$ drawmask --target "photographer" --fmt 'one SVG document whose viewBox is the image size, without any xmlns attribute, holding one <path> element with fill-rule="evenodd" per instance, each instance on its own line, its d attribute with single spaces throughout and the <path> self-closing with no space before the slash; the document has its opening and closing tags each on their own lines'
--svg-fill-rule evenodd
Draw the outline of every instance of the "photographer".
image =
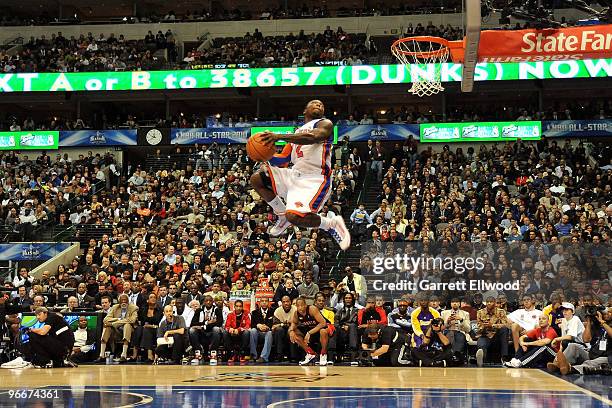
<svg viewBox="0 0 612 408">
<path fill-rule="evenodd" d="M 38 328 L 28 328 L 27 332 L 29 336 L 30 350 L 31 355 L 28 359 L 34 366 L 45 366 L 52 361 L 54 367 L 76 366 L 68 358 L 73 349 L 75 338 L 74 334 L 66 322 L 61 315 L 49 311 L 44 307 L 39 307 L 34 311 L 38 322 L 44 324 Z"/>
<path fill-rule="evenodd" d="M 585 329 L 582 336 L 585 343 L 589 345 L 588 350 L 580 344 L 576 343 L 570 343 L 565 350 L 560 349 L 557 353 L 555 361 L 546 367 L 551 371 L 556 371 L 558 368 L 562 375 L 566 375 L 570 373 L 591 374 L 601 372 L 604 365 L 608 365 L 610 359 L 612 355 L 612 312 L 610 309 L 604 310 L 598 310 L 594 305 L 589 308 L 586 308 Z"/>
<path fill-rule="evenodd" d="M 374 344 L 378 347 L 371 352 L 369 356 L 372 360 L 373 364 L 377 366 L 392 366 L 396 367 L 402 365 L 407 366 L 412 365 L 412 361 L 407 357 L 409 348 L 407 344 L 409 338 L 394 327 L 384 326 L 377 323 L 372 323 L 367 326 L 365 333 L 362 339 L 362 350 L 370 350 Z"/>
<path fill-rule="evenodd" d="M 426 367 L 446 367 L 452 360 L 452 351 L 450 345 L 450 340 L 444 335 L 444 325 L 441 318 L 434 318 L 424 333 L 420 346 L 412 349 L 412 355 L 414 360 L 419 362 L 419 366 Z"/>
</svg>

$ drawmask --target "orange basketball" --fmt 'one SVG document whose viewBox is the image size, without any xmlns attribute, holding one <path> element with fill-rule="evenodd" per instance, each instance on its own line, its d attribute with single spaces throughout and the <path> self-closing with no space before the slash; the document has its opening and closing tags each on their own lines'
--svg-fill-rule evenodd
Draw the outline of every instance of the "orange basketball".
<svg viewBox="0 0 612 408">
<path fill-rule="evenodd" d="M 270 160 L 276 152 L 276 149 L 273 143 L 271 144 L 266 144 L 261 141 L 261 137 L 262 133 L 257 133 L 249 138 L 247 142 L 246 149 L 248 155 L 253 161 L 262 162 Z"/>
</svg>

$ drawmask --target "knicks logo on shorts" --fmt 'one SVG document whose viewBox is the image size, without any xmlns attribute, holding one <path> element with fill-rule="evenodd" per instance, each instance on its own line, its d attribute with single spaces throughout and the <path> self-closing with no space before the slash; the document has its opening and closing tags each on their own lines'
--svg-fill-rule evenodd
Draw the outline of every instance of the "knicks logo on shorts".
<svg viewBox="0 0 612 408">
<path fill-rule="evenodd" d="M 294 203 L 297 208 L 300 208 L 304 206 L 303 203 L 299 202 L 296 202 Z"/>
</svg>

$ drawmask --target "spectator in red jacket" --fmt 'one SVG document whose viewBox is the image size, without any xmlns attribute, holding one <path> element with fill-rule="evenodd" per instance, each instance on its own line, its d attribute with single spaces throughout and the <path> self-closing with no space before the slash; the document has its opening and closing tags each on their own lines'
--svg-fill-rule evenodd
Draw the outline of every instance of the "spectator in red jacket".
<svg viewBox="0 0 612 408">
<path fill-rule="evenodd" d="M 242 300 L 236 300 L 234 304 L 234 311 L 229 314 L 226 319 L 224 335 L 224 342 L 228 355 L 228 362 L 235 362 L 239 359 L 241 363 L 245 363 L 249 352 L 250 338 L 250 317 L 248 313 L 244 313 L 243 304 Z"/>
<path fill-rule="evenodd" d="M 368 296 L 366 302 L 366 306 L 358 311 L 358 330 L 361 337 L 364 334 L 365 330 L 369 324 L 376 323 L 386 326 L 388 324 L 387 315 L 383 308 L 379 306 L 376 306 L 376 299 L 372 296 Z"/>
</svg>

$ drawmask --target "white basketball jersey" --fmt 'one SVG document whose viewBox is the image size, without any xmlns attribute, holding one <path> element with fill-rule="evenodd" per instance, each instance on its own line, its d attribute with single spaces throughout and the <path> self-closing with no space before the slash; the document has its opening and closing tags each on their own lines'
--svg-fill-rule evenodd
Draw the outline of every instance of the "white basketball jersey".
<svg viewBox="0 0 612 408">
<path fill-rule="evenodd" d="M 305 174 L 313 174 L 327 176 L 331 176 L 331 162 L 332 140 L 332 135 L 329 139 L 322 143 L 307 145 L 292 144 L 291 161 L 293 164 L 293 168 Z M 310 121 L 299 128 L 295 133 L 309 132 L 314 129 L 316 125 L 321 119 L 316 119 Z"/>
</svg>

